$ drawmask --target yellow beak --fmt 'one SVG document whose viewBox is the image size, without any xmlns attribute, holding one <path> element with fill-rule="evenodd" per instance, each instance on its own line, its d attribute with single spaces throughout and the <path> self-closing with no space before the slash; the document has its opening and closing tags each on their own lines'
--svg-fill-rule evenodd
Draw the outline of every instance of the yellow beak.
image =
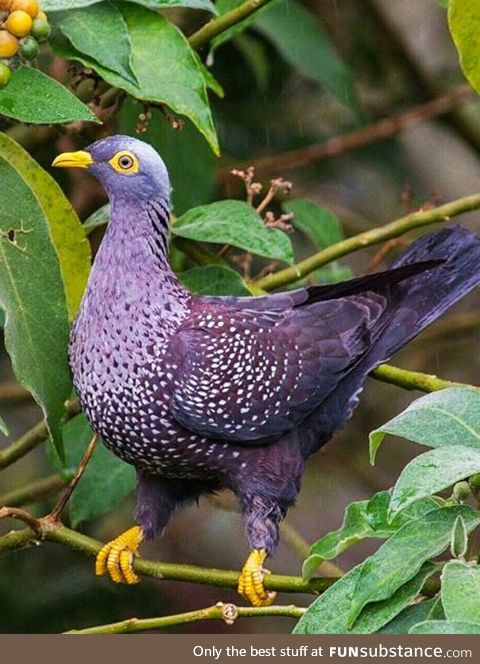
<svg viewBox="0 0 480 664">
<path fill-rule="evenodd" d="M 53 160 L 52 166 L 63 168 L 87 168 L 93 164 L 94 162 L 90 154 L 85 151 L 77 151 L 75 152 L 66 152 L 59 155 Z"/>
</svg>

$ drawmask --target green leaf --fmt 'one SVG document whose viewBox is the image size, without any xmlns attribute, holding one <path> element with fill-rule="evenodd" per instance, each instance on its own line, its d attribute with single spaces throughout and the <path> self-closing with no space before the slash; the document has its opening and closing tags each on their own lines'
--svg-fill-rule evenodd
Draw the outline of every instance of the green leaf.
<svg viewBox="0 0 480 664">
<path fill-rule="evenodd" d="M 181 7 L 204 10 L 213 13 L 218 13 L 211 0 L 128 0 L 134 3 L 142 5 L 151 9 L 161 9 L 177 7 Z M 42 8 L 46 12 L 51 12 L 65 10 L 70 10 L 89 6 L 100 3 L 103 0 L 42 0 L 41 4 Z"/>
<path fill-rule="evenodd" d="M 110 205 L 107 203 L 98 209 L 87 218 L 83 224 L 83 227 L 87 235 L 91 233 L 94 229 L 100 227 L 105 226 L 108 224 L 110 216 Z"/>
<path fill-rule="evenodd" d="M 192 207 L 209 202 L 213 198 L 216 187 L 216 181 L 217 159 L 203 138 L 195 129 L 191 122 L 186 120 L 183 129 L 179 131 L 174 131 L 157 110 L 152 109 L 152 118 L 148 125 L 147 131 L 142 135 L 142 139 L 152 145 L 160 154 L 167 165 L 172 187 L 172 200 L 174 212 L 177 216 L 182 214 Z M 139 105 L 133 102 L 123 104 L 119 119 L 121 133 L 133 135 L 140 110 Z"/>
<path fill-rule="evenodd" d="M 293 213 L 294 217 L 292 221 L 293 225 L 306 235 L 318 249 L 323 249 L 343 240 L 343 235 L 342 230 L 338 219 L 335 214 L 328 209 L 313 202 L 305 199 L 295 199 L 283 203 L 282 206 L 288 213 Z"/>
<path fill-rule="evenodd" d="M 390 518 L 409 504 L 419 499 L 433 494 L 455 484 L 456 482 L 480 471 L 480 449 L 476 450 L 466 447 L 460 448 L 453 445 L 431 450 L 414 458 L 403 470 L 398 479 L 393 490 L 389 511 Z"/>
<path fill-rule="evenodd" d="M 25 122 L 36 124 L 45 124 L 66 123 L 81 120 L 96 122 L 100 122 L 93 112 L 62 85 L 38 70 L 27 66 L 22 66 L 13 73 L 9 85 L 0 90 L 0 114 Z"/>
<path fill-rule="evenodd" d="M 48 427 L 58 451 L 61 456 L 61 421 L 64 414 L 64 402 L 69 396 L 72 390 L 67 354 L 69 330 L 67 304 L 62 277 L 62 264 L 66 274 L 73 264 L 69 262 L 70 240 L 64 239 L 69 229 L 75 229 L 75 216 L 59 188 L 23 149 L 5 135 L 0 135 L 0 267 L 0 306 L 6 312 L 5 343 L 16 377 L 33 395 L 45 414 Z M 64 213 L 66 229 L 62 232 L 58 224 Z"/>
<path fill-rule="evenodd" d="M 403 412 L 370 434 L 370 456 L 372 465 L 375 460 L 376 453 L 386 434 L 397 436 L 434 448 L 443 446 L 458 445 L 480 449 L 480 392 L 472 388 L 455 387 L 428 394 L 410 404 Z"/>
<path fill-rule="evenodd" d="M 4 420 L 0 416 L 0 432 L 7 436 L 9 435 L 9 431 L 7 426 Z"/>
<path fill-rule="evenodd" d="M 312 243 L 317 250 L 324 249 L 342 240 L 343 234 L 339 221 L 335 214 L 326 208 L 306 199 L 295 199 L 282 204 L 285 211 L 294 214 L 293 223 L 294 227 L 301 231 Z M 340 265 L 337 260 L 314 272 L 316 280 L 321 283 L 333 283 L 351 278 L 352 270 L 348 267 Z"/>
<path fill-rule="evenodd" d="M 306 77 L 325 86 L 341 101 L 351 107 L 357 107 L 357 102 L 350 70 L 342 61 L 336 52 L 326 32 L 321 25 L 319 19 L 297 2 L 291 0 L 275 6 L 266 14 L 256 15 L 255 28 L 268 37 L 288 63 Z"/>
<path fill-rule="evenodd" d="M 431 498 L 419 501 L 397 515 L 393 521 L 388 521 L 388 513 L 390 502 L 390 491 L 383 491 L 376 494 L 371 499 L 352 503 L 346 509 L 345 516 L 341 528 L 328 533 L 310 547 L 310 556 L 304 565 L 304 578 L 310 578 L 323 560 L 331 560 L 361 541 L 368 538 L 384 539 L 389 537 L 405 524 L 438 507 L 438 500 Z M 316 564 L 311 559 L 312 555 L 316 557 Z"/>
<path fill-rule="evenodd" d="M 33 191 L 38 202 L 43 209 L 47 219 L 50 236 L 58 256 L 70 321 L 74 318 L 87 284 L 91 263 L 91 256 L 90 247 L 85 232 L 77 215 L 70 203 L 55 180 L 32 159 L 25 150 L 5 134 L 0 134 L 0 154 L 14 167 L 18 174 Z"/>
<path fill-rule="evenodd" d="M 445 617 L 443 613 L 442 604 L 439 597 L 435 597 L 410 606 L 404 609 L 391 621 L 377 632 L 383 634 L 408 634 L 411 628 L 421 622 L 432 620 L 441 620 Z"/>
<path fill-rule="evenodd" d="M 480 3 L 476 0 L 450 0 L 448 8 L 448 18 L 450 31 L 459 54 L 461 67 L 465 76 L 477 92 L 480 93 L 480 44 L 478 39 L 478 35 L 480 30 Z"/>
<path fill-rule="evenodd" d="M 205 79 L 197 57 L 182 32 L 163 16 L 142 7 L 134 7 L 130 2 L 118 2 L 117 5 L 121 11 L 126 22 L 132 47 L 131 66 L 138 81 L 138 86 L 101 65 L 91 58 L 76 50 L 67 40 L 60 38 L 52 39 L 51 43 L 56 53 L 62 57 L 77 60 L 96 71 L 107 82 L 124 90 L 141 101 L 151 101 L 169 106 L 176 112 L 189 118 L 197 128 L 205 137 L 215 153 L 219 153 L 218 141 L 208 101 Z"/>
<path fill-rule="evenodd" d="M 246 284 L 239 274 L 229 267 L 215 266 L 208 266 L 204 267 L 193 268 L 179 274 L 180 281 L 193 293 L 199 295 L 209 295 L 222 296 L 226 295 L 243 296 L 248 296 L 252 295 Z"/>
<path fill-rule="evenodd" d="M 409 634 L 416 634 L 480 634 L 480 624 L 469 622 L 457 622 L 437 620 L 420 622 L 409 630 Z"/>
<path fill-rule="evenodd" d="M 53 22 L 69 40 L 75 48 L 93 58 L 102 66 L 115 72 L 130 81 L 135 85 L 137 81 L 130 65 L 131 47 L 127 26 L 121 12 L 110 0 L 106 0 L 78 10 L 54 13 Z"/>
<path fill-rule="evenodd" d="M 459 561 L 451 561 L 445 565 L 442 574 L 442 588 L 441 592 L 442 602 L 447 620 L 452 621 L 480 623 L 480 567 L 476 565 L 468 565 Z"/>
<path fill-rule="evenodd" d="M 224 200 L 191 209 L 177 220 L 171 227 L 172 234 L 198 241 L 232 245 L 261 256 L 293 263 L 293 251 L 289 237 L 283 231 L 266 227 L 259 216 L 252 207 L 243 201 L 233 200 Z"/>
<path fill-rule="evenodd" d="M 109 512 L 127 495 L 135 488 L 135 472 L 133 467 L 119 459 L 106 449 L 103 444 L 97 444 L 95 451 L 71 498 L 69 505 L 69 514 L 72 527 L 77 527 L 80 523 L 92 520 Z M 93 434 L 85 416 L 80 414 L 64 425 L 64 438 L 66 454 L 67 468 L 73 469 L 77 467 Z"/>
<path fill-rule="evenodd" d="M 468 537 L 465 524 L 461 516 L 458 516 L 452 529 L 451 537 L 450 550 L 453 557 L 457 558 L 461 558 L 466 554 L 468 543 Z"/>
<path fill-rule="evenodd" d="M 356 585 L 349 614 L 348 622 L 350 626 L 354 624 L 360 613 L 367 604 L 387 599 L 418 572 L 422 564 L 427 560 L 435 557 L 444 551 L 450 543 L 451 531 L 457 517 L 463 516 L 468 533 L 480 524 L 480 513 L 465 506 L 449 506 L 433 510 L 419 518 L 406 524 L 394 534 L 371 556 L 364 561 Z"/>
<path fill-rule="evenodd" d="M 354 568 L 341 578 L 309 606 L 306 612 L 297 624 L 294 630 L 294 634 L 363 634 L 374 633 L 388 623 L 418 595 L 426 580 L 435 570 L 434 564 L 426 563 L 409 582 L 400 588 L 388 600 L 367 606 L 351 630 L 347 624 L 347 618 L 352 594 L 357 584 L 361 570 L 361 565 Z"/>
</svg>

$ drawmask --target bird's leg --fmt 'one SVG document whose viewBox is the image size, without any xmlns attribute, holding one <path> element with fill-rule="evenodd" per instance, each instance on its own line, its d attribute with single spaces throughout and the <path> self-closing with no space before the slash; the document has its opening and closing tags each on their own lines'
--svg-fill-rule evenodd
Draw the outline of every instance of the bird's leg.
<svg viewBox="0 0 480 664">
<path fill-rule="evenodd" d="M 137 471 L 137 504 L 135 512 L 136 525 L 105 545 L 101 550 L 96 559 L 96 574 L 100 575 L 108 572 L 114 582 L 131 584 L 139 582 L 139 578 L 133 569 L 134 556 L 138 554 L 138 548 L 144 539 L 150 539 L 162 534 L 176 507 L 195 500 L 203 489 L 190 481 L 163 478 L 141 471 Z"/>
<path fill-rule="evenodd" d="M 275 601 L 276 593 L 267 591 L 264 587 L 264 577 L 270 572 L 264 569 L 263 564 L 266 559 L 273 551 L 277 545 L 279 534 L 279 525 L 284 516 L 285 511 L 275 499 L 256 495 L 254 496 L 242 496 L 241 500 L 246 524 L 246 531 L 249 543 L 251 547 L 251 552 L 240 574 L 238 585 L 238 592 L 254 606 L 269 606 Z"/>
<path fill-rule="evenodd" d="M 134 555 L 138 553 L 138 549 L 145 536 L 142 526 L 136 525 L 104 545 L 96 557 L 95 569 L 96 575 L 102 575 L 108 572 L 113 581 L 117 583 L 121 583 L 134 584 L 139 582 L 139 577 L 133 570 L 133 561 Z"/>
<path fill-rule="evenodd" d="M 238 591 L 240 595 L 254 606 L 270 606 L 274 601 L 277 593 L 266 591 L 264 587 L 264 579 L 266 574 L 271 573 L 263 568 L 263 564 L 268 555 L 266 549 L 254 549 L 250 554 L 242 569 L 238 583 Z"/>
</svg>

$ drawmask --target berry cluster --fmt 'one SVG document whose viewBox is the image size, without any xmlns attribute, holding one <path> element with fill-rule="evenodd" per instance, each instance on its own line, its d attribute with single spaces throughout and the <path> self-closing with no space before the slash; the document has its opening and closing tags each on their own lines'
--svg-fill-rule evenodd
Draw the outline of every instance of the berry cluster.
<svg viewBox="0 0 480 664">
<path fill-rule="evenodd" d="M 51 29 L 45 13 L 40 10 L 38 0 L 0 0 L 0 88 L 5 87 L 10 80 L 11 72 L 22 60 L 26 61 L 31 60 L 39 54 L 39 42 L 44 41 L 49 37 Z"/>
</svg>

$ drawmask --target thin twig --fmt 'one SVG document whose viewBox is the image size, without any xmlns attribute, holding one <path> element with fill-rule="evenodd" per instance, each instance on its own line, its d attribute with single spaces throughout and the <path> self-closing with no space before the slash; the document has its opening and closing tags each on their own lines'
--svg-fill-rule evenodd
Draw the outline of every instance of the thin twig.
<svg viewBox="0 0 480 664">
<path fill-rule="evenodd" d="M 298 619 L 305 613 L 306 609 L 301 607 L 292 606 L 239 607 L 233 604 L 224 604 L 220 602 L 213 606 L 180 614 L 145 619 L 131 618 L 119 622 L 77 630 L 70 630 L 65 634 L 108 634 L 131 633 L 160 629 L 203 620 L 221 619 L 227 624 L 231 625 L 240 617 L 280 616 Z"/>
<path fill-rule="evenodd" d="M 191 47 L 197 49 L 205 45 L 220 34 L 243 20 L 272 0 L 247 0 L 239 6 L 208 22 L 188 38 Z"/>
<path fill-rule="evenodd" d="M 303 278 L 320 267 L 351 253 L 363 248 L 379 244 L 393 238 L 398 237 L 414 229 L 433 224 L 446 221 L 460 214 L 480 208 L 480 194 L 474 194 L 431 209 L 414 212 L 383 226 L 366 231 L 337 243 L 311 256 L 297 264 L 267 276 L 255 282 L 255 286 L 267 291 L 286 286 Z"/>
<path fill-rule="evenodd" d="M 44 420 L 42 420 L 5 448 L 0 451 L 0 469 L 5 468 L 29 452 L 48 438 L 48 430 Z M 66 418 L 70 419 L 80 412 L 80 407 L 77 401 L 72 400 L 66 403 Z"/>
<path fill-rule="evenodd" d="M 392 365 L 382 364 L 372 372 L 372 376 L 378 380 L 401 387 L 407 390 L 417 390 L 428 393 L 452 387 L 461 387 L 473 389 L 480 389 L 476 387 L 468 384 L 441 379 L 436 376 L 398 368 Z"/>
<path fill-rule="evenodd" d="M 24 522 L 31 529 L 32 533 L 38 535 L 41 530 L 41 521 L 32 515 L 28 512 L 22 509 L 14 507 L 9 507 L 5 506 L 0 508 L 0 519 L 7 518 L 12 518 L 20 520 Z"/>
<path fill-rule="evenodd" d="M 57 522 L 84 472 L 93 454 L 98 440 L 98 435 L 94 434 L 90 441 L 82 458 L 78 466 L 77 467 L 73 477 L 66 489 L 64 493 L 50 513 L 46 518 L 52 522 Z"/>
</svg>

